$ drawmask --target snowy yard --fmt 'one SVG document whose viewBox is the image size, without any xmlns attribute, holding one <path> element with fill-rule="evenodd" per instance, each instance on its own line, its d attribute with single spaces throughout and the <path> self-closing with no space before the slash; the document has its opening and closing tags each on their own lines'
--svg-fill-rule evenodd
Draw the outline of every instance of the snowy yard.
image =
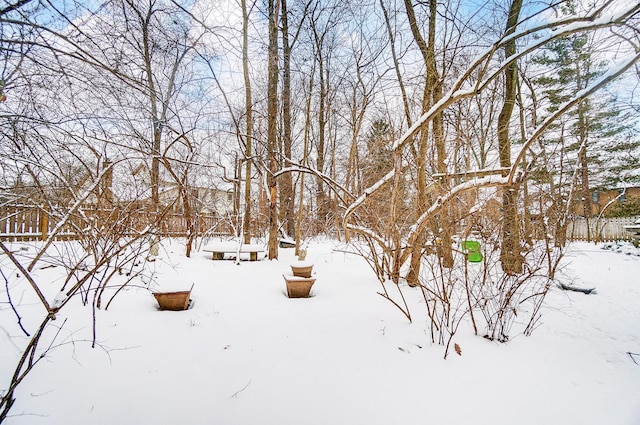
<svg viewBox="0 0 640 425">
<path fill-rule="evenodd" d="M 406 288 L 414 319 L 412 324 L 389 302 L 375 293 L 381 288 L 361 257 L 334 251 L 330 243 L 311 243 L 307 259 L 315 263 L 313 297 L 306 299 L 287 299 L 282 275 L 294 259 L 292 249 L 280 249 L 280 261 L 212 261 L 210 253 L 196 252 L 190 260 L 183 256 L 183 247 L 175 241 L 167 245 L 153 264 L 158 273 L 157 289 L 192 289 L 193 308 L 183 312 L 159 311 L 148 289 L 131 287 L 116 298 L 107 311 L 97 311 L 98 348 L 91 350 L 92 312 L 75 299 L 53 323 L 64 327 L 58 338 L 65 343 L 46 356 L 20 386 L 7 424 L 156 424 L 409 424 L 599 424 L 636 425 L 640 423 L 640 364 L 640 336 L 640 257 L 601 249 L 592 244 L 575 243 L 569 249 L 561 280 L 582 287 L 597 287 L 592 296 L 553 288 L 546 299 L 539 326 L 531 337 L 517 336 L 504 345 L 474 335 L 467 326 L 453 337 L 462 350 L 443 360 L 444 347 L 430 344 L 421 292 Z M 5 388 L 26 337 L 21 333 L 3 287 L 0 308 L 0 388 Z M 31 311 L 42 310 L 34 295 L 25 290 L 12 294 L 28 331 L 38 324 L 28 320 Z M 39 277 L 55 276 L 55 268 L 36 272 Z M 53 280 L 52 297 L 62 282 Z"/>
</svg>

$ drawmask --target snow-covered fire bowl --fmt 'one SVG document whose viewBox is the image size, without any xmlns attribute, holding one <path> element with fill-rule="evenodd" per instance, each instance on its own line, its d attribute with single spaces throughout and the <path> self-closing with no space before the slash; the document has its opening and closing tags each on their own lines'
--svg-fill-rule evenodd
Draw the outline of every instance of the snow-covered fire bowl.
<svg viewBox="0 0 640 425">
<path fill-rule="evenodd" d="M 175 291 L 153 292 L 154 297 L 158 303 L 160 310 L 183 311 L 188 309 L 191 301 L 190 297 L 193 286 L 193 284 L 189 290 Z"/>
<path fill-rule="evenodd" d="M 287 275 L 283 275 L 285 282 L 286 282 L 287 294 L 289 298 L 307 298 L 310 296 L 310 292 L 311 288 L 315 282 L 316 278 L 310 278 L 286 274 Z"/>
<path fill-rule="evenodd" d="M 313 263 L 302 261 L 297 261 L 292 263 L 291 264 L 291 269 L 294 276 L 307 278 L 311 277 L 313 267 Z"/>
<path fill-rule="evenodd" d="M 190 291 L 179 291 L 175 292 L 157 292 L 153 294 L 158 303 L 160 310 L 166 310 L 179 311 L 188 309 L 190 297 Z"/>
</svg>

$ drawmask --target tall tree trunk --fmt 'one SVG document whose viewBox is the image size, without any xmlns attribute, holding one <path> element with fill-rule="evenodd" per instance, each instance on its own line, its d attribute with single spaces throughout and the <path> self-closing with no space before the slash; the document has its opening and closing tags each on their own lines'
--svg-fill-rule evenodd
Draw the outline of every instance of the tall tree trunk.
<svg viewBox="0 0 640 425">
<path fill-rule="evenodd" d="M 285 160 L 291 158 L 292 151 L 291 124 L 291 87 L 290 64 L 291 47 L 289 41 L 288 21 L 287 10 L 287 0 L 281 0 L 282 10 L 281 14 L 282 18 L 283 64 L 283 83 L 282 100 L 283 104 L 282 108 L 283 112 L 283 147 Z M 294 198 L 293 179 L 291 173 L 285 173 L 279 178 L 280 188 L 280 201 L 281 219 L 284 224 L 287 235 L 292 236 L 295 232 L 294 209 Z"/>
<path fill-rule="evenodd" d="M 277 95 L 278 75 L 279 71 L 278 66 L 278 28 L 277 24 L 279 0 L 269 0 L 268 5 L 269 31 L 268 70 L 267 105 L 267 134 L 268 156 L 268 166 L 267 183 L 269 194 L 269 222 L 268 255 L 269 259 L 278 259 L 278 225 L 277 202 L 277 187 L 275 173 L 277 170 L 277 124 L 278 102 Z"/>
<path fill-rule="evenodd" d="M 163 125 L 158 106 L 158 95 L 156 91 L 152 68 L 150 47 L 149 42 L 149 30 L 148 25 L 151 8 L 143 19 L 141 15 L 140 18 L 142 25 L 143 53 L 143 58 L 145 66 L 145 72 L 147 80 L 148 93 L 151 111 L 152 125 L 152 143 L 150 179 L 152 209 L 157 213 L 159 209 L 159 178 L 160 156 L 162 125 Z"/>
<path fill-rule="evenodd" d="M 417 193 L 416 216 L 417 218 L 425 211 L 428 201 L 426 171 L 426 163 L 428 136 L 428 126 L 424 125 L 420 132 L 418 150 L 416 159 L 417 177 Z M 410 286 L 416 286 L 419 282 L 419 276 L 422 256 L 422 252 L 425 241 L 421 234 L 416 239 L 411 251 L 410 267 L 407 277 L 407 281 Z M 409 21 L 411 30 L 415 41 L 418 46 L 426 64 L 428 60 L 427 44 L 419 30 L 411 0 L 404 0 L 405 8 Z M 422 109 L 422 113 L 427 110 L 430 101 L 429 84 L 431 82 L 430 73 L 431 70 L 427 65 L 426 70 L 425 86 L 423 94 Z"/>
<path fill-rule="evenodd" d="M 321 51 L 318 52 L 319 70 L 319 90 L 318 135 L 316 168 L 320 173 L 324 172 L 325 162 L 326 116 L 327 81 L 325 79 L 325 68 L 324 59 Z M 316 197 L 317 219 L 317 231 L 322 232 L 326 230 L 326 222 L 328 214 L 327 196 L 324 190 L 324 182 L 319 176 L 316 180 L 317 188 Z"/>
<path fill-rule="evenodd" d="M 515 185 L 503 187 L 503 220 L 501 254 L 501 260 L 503 271 L 508 274 L 518 274 L 522 272 L 523 259 L 521 253 L 517 209 L 518 187 Z M 517 90 L 517 65 L 515 61 L 509 64 L 505 70 L 505 97 L 503 107 L 498 118 L 498 128 L 497 133 L 498 139 L 500 163 L 501 167 L 510 168 L 511 164 L 509 130 L 509 125 L 514 107 Z M 522 0 L 513 0 L 510 9 L 505 31 L 505 35 L 511 34 L 515 31 L 522 5 Z M 505 48 L 505 56 L 510 57 L 516 53 L 516 40 L 506 41 Z"/>
<path fill-rule="evenodd" d="M 302 163 L 304 166 L 308 166 L 308 147 L 311 124 L 311 102 L 314 82 L 313 73 L 311 73 L 308 92 L 306 102 L 306 111 L 304 131 L 303 142 L 303 158 Z M 297 217 L 295 231 L 295 237 L 296 243 L 295 254 L 299 256 L 302 236 L 301 228 L 303 219 L 304 209 L 303 207 L 304 203 L 304 187 L 305 173 L 301 173 L 299 184 L 299 195 Z"/>
<path fill-rule="evenodd" d="M 317 26 L 318 22 L 312 17 L 310 22 L 313 33 L 315 52 L 314 59 L 318 66 L 318 88 L 319 92 L 318 103 L 318 137 L 316 145 L 316 168 L 320 173 L 324 173 L 325 163 L 327 110 L 328 74 L 325 52 L 325 36 L 327 30 L 319 31 Z M 328 214 L 328 205 L 323 180 L 318 176 L 316 179 L 316 232 L 324 232 Z"/>
<path fill-rule="evenodd" d="M 404 0 L 405 8 L 414 40 L 418 46 L 422 55 L 426 70 L 425 85 L 423 94 L 422 113 L 426 112 L 434 103 L 441 94 L 437 87 L 440 83 L 435 58 L 435 42 L 436 14 L 437 4 L 436 0 L 430 0 L 429 5 L 430 9 L 428 31 L 428 42 L 424 40 L 420 32 L 411 0 Z M 429 136 L 429 127 L 425 125 L 421 130 L 416 161 L 417 173 L 417 195 L 416 216 L 420 216 L 426 209 L 430 201 L 430 197 L 427 191 L 427 160 Z M 446 172 L 445 159 L 444 138 L 442 132 L 441 114 L 431 122 L 432 139 L 436 142 L 437 166 L 439 172 Z M 416 240 L 411 253 L 410 267 L 407 277 L 407 281 L 410 286 L 414 286 L 418 284 L 424 239 L 421 235 Z M 446 225 L 434 224 L 434 233 L 438 235 L 442 245 L 439 253 L 443 259 L 443 265 L 451 268 L 453 261 L 449 231 L 440 233 L 439 228 L 445 228 L 447 223 L 442 223 Z"/>
<path fill-rule="evenodd" d="M 531 200 L 529 195 L 528 180 L 525 178 L 522 188 L 524 210 L 523 211 L 523 232 L 525 241 L 529 246 L 533 246 L 533 235 L 532 220 L 530 210 Z M 526 134 L 525 111 L 521 86 L 519 78 L 516 82 L 517 86 L 517 94 L 519 109 L 519 124 L 521 140 L 526 140 Z M 523 167 L 527 170 L 528 164 L 526 157 L 523 161 Z"/>
<path fill-rule="evenodd" d="M 160 182 L 160 159 L 161 139 L 163 122 L 158 106 L 158 96 L 154 82 L 149 41 L 149 30 L 148 25 L 151 14 L 151 7 L 144 19 L 140 16 L 142 24 L 143 50 L 143 55 L 145 67 L 151 111 L 152 125 L 152 144 L 150 177 L 151 195 L 151 212 L 158 216 L 160 208 L 159 190 Z M 158 255 L 159 251 L 159 236 L 155 235 L 151 240 L 150 251 L 150 255 Z"/>
<path fill-rule="evenodd" d="M 434 230 L 434 234 L 439 235 L 440 244 L 438 253 L 441 259 L 442 266 L 446 268 L 452 268 L 454 265 L 454 261 L 452 249 L 452 239 L 451 235 L 453 223 L 453 206 L 448 206 L 443 214 L 438 215 L 437 226 Z M 437 0 L 430 0 L 429 41 L 429 61 L 427 65 L 432 67 L 431 75 L 433 87 L 432 91 L 431 106 L 439 101 L 443 95 L 443 87 L 441 79 L 437 69 L 435 58 L 435 23 Z M 437 173 L 441 174 L 447 174 L 446 157 L 447 153 L 446 151 L 443 120 L 443 113 L 438 113 L 434 118 L 432 126 L 433 139 L 436 146 Z M 449 190 L 450 179 L 446 178 L 441 183 L 440 190 L 445 192 Z"/>
<path fill-rule="evenodd" d="M 245 167 L 244 208 L 243 223 L 243 241 L 248 245 L 251 241 L 251 216 L 252 200 L 251 196 L 252 148 L 253 127 L 252 110 L 253 110 L 251 86 L 248 63 L 248 13 L 246 0 L 241 0 L 242 11 L 243 15 L 243 72 L 245 88 L 245 107 L 246 123 L 245 146 L 245 157 L 244 155 Z"/>
<path fill-rule="evenodd" d="M 587 144 L 588 122 L 585 111 L 585 103 L 581 102 L 578 106 L 578 122 L 580 146 L 578 153 L 578 165 L 580 168 L 580 194 L 582 199 L 583 215 L 586 221 L 587 233 L 587 240 L 591 241 L 593 237 L 590 226 L 591 218 L 593 214 L 592 209 L 592 202 L 589 184 L 589 164 L 587 152 Z M 578 81 L 579 87 L 582 85 L 580 81 Z"/>
</svg>

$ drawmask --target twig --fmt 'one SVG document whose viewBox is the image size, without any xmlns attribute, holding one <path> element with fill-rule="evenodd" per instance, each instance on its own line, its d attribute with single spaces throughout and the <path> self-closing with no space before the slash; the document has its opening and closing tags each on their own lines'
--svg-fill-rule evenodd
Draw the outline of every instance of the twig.
<svg viewBox="0 0 640 425">
<path fill-rule="evenodd" d="M 38 296 L 41 302 L 45 308 L 50 314 L 53 312 L 48 302 L 37 284 L 33 279 L 28 271 L 24 269 L 22 265 L 4 244 L 0 240 L 0 247 L 5 254 L 7 255 L 17 268 L 27 280 L 30 284 Z"/>
<path fill-rule="evenodd" d="M 399 309 L 400 309 L 405 316 L 410 321 L 408 322 L 412 323 L 412 320 L 410 312 L 409 313 L 408 308 L 406 309 L 403 308 L 387 294 L 379 292 L 378 293 L 378 294 L 389 301 Z M 402 296 L 403 300 L 404 302 L 404 296 Z M 406 305 L 406 300 L 405 302 L 405 307 Z"/>
<path fill-rule="evenodd" d="M 241 389 L 236 392 L 229 397 L 233 398 L 237 398 L 238 394 L 242 392 L 251 384 L 252 380 L 250 379 L 248 383 Z"/>
<path fill-rule="evenodd" d="M 27 330 L 24 327 L 21 321 L 22 319 L 17 310 L 11 298 L 9 287 L 9 283 L 7 278 L 1 268 L 0 270 L 0 274 L 3 278 L 5 282 L 5 286 L 8 300 L 9 304 L 11 307 L 17 318 L 17 322 L 19 326 L 26 336 L 29 337 L 31 336 Z"/>
<path fill-rule="evenodd" d="M 638 363 L 633 356 L 640 356 L 640 354 L 636 353 L 628 352 L 627 353 L 632 360 L 637 366 L 638 364 Z"/>
</svg>

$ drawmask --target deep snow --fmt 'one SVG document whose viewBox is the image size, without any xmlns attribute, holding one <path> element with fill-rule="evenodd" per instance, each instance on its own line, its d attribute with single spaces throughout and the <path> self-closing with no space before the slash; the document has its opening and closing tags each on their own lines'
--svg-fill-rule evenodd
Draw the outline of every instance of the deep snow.
<svg viewBox="0 0 640 425">
<path fill-rule="evenodd" d="M 293 249 L 280 249 L 279 261 L 211 261 L 210 253 L 198 252 L 190 259 L 184 258 L 182 244 L 165 240 L 164 250 L 152 265 L 158 273 L 152 288 L 170 290 L 193 288 L 193 308 L 181 312 L 159 311 L 148 289 L 133 286 L 118 296 L 107 311 L 98 311 L 98 339 L 102 348 L 91 349 L 91 310 L 75 299 L 54 323 L 65 325 L 60 337 L 66 342 L 45 357 L 19 388 L 8 425 L 37 424 L 385 424 L 600 424 L 640 425 L 640 364 L 640 332 L 640 257 L 581 243 L 571 244 L 561 276 L 562 282 L 597 289 L 591 296 L 553 288 L 547 296 L 538 328 L 531 337 L 518 336 L 505 344 L 489 341 L 462 327 L 453 340 L 461 347 L 461 357 L 453 352 L 444 360 L 444 347 L 430 344 L 421 293 L 415 289 L 405 289 L 415 320 L 411 323 L 389 302 L 376 294 L 380 285 L 361 257 L 336 250 L 332 242 L 311 242 L 306 260 L 313 262 L 316 281 L 309 299 L 287 299 L 282 275 L 294 260 Z M 0 293 L 0 389 L 5 387 L 24 339 L 2 289 Z M 33 330 L 43 311 L 29 290 L 11 294 L 19 301 L 26 328 Z M 52 298 L 61 282 L 52 277 Z M 40 278 L 54 276 L 55 270 L 42 270 Z"/>
</svg>

